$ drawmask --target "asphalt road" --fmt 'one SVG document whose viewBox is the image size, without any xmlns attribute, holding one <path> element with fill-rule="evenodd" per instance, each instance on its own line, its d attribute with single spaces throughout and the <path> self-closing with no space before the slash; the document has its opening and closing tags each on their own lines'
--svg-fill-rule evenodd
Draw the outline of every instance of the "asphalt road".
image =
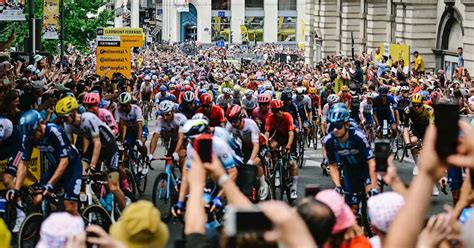
<svg viewBox="0 0 474 248">
<path fill-rule="evenodd" d="M 298 197 L 302 198 L 304 194 L 305 185 L 310 184 L 319 184 L 322 189 L 330 188 L 334 188 L 334 185 L 329 177 L 323 176 L 320 165 L 322 160 L 321 146 L 317 151 L 312 148 L 306 148 L 304 157 L 305 161 L 303 168 L 299 170 L 298 191 Z M 146 190 L 141 199 L 152 200 L 152 186 L 156 176 L 163 171 L 164 165 L 164 161 L 156 161 L 152 164 L 155 169 L 149 171 Z M 414 164 L 412 158 L 407 158 L 401 163 L 396 161 L 397 170 L 399 175 L 405 183 L 409 184 L 412 179 L 412 172 Z M 440 194 L 441 195 L 432 198 L 432 205 L 429 212 L 430 215 L 436 213 L 442 212 L 445 204 L 452 204 L 451 196 L 448 189 L 448 195 Z M 168 225 L 170 230 L 170 241 L 168 247 L 174 247 L 174 240 L 179 239 L 182 234 L 182 224 L 171 221 Z M 163 147 L 159 146 L 154 156 L 164 156 L 164 151 Z M 149 121 L 149 130 L 154 130 L 154 121 Z"/>
</svg>

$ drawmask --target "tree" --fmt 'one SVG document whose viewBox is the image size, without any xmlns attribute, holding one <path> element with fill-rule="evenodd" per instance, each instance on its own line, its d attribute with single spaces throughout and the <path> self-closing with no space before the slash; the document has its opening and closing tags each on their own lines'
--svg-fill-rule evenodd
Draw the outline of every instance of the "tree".
<svg viewBox="0 0 474 248">
<path fill-rule="evenodd" d="M 64 32 L 65 39 L 64 43 L 66 47 L 70 43 L 76 47 L 76 49 L 84 53 L 88 53 L 89 41 L 94 39 L 96 36 L 96 28 L 103 27 L 111 26 L 107 23 L 113 19 L 113 12 L 108 10 L 98 13 L 98 9 L 106 4 L 109 1 L 103 0 L 64 0 L 65 8 L 65 28 Z M 18 46 L 22 50 L 25 37 L 27 37 L 29 32 L 28 23 L 27 21 L 25 22 L 7 22 L 0 24 L 0 41 L 6 41 L 13 31 L 16 32 L 16 38 L 12 46 Z M 42 51 L 58 54 L 60 50 L 58 49 L 60 42 L 59 40 L 46 40 L 42 39 Z M 43 0 L 35 0 L 35 18 L 43 20 Z M 26 4 L 25 13 L 28 13 L 28 4 Z M 86 17 L 91 15 L 91 18 Z"/>
</svg>

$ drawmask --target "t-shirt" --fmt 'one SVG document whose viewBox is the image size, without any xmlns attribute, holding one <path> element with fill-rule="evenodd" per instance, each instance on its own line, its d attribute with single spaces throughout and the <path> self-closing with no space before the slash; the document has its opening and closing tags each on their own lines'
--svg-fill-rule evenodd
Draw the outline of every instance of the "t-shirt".
<svg viewBox="0 0 474 248">
<path fill-rule="evenodd" d="M 415 68 L 417 72 L 425 71 L 424 70 L 425 65 L 424 67 L 423 57 L 422 59 L 421 55 L 418 55 L 415 59 Z"/>
<path fill-rule="evenodd" d="M 288 132 L 296 130 L 293 122 L 293 118 L 290 113 L 284 112 L 283 112 L 281 117 L 280 118 L 273 114 L 267 117 L 266 123 L 265 126 L 265 131 L 267 132 L 271 132 L 271 130 L 276 130 L 276 135 L 279 136 L 285 137 L 289 137 L 289 136 Z"/>
<path fill-rule="evenodd" d="M 223 109 L 219 106 L 213 105 L 211 111 L 207 113 L 204 113 L 202 107 L 201 107 L 196 111 L 199 113 L 203 113 L 209 120 L 209 126 L 212 127 L 220 126 L 225 120 L 224 113 Z"/>
</svg>

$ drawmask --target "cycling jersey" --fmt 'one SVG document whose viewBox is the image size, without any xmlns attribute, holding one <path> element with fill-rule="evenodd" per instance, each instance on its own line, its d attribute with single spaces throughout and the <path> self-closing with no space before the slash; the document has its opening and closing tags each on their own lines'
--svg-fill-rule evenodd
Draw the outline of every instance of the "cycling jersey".
<svg viewBox="0 0 474 248">
<path fill-rule="evenodd" d="M 322 111 L 321 120 L 322 123 L 327 123 L 327 119 L 329 114 L 330 107 L 329 103 L 326 103 L 323 107 Z"/>
<path fill-rule="evenodd" d="M 191 108 L 189 103 L 184 102 L 180 104 L 177 111 L 185 115 L 187 119 L 191 119 L 196 113 L 198 109 L 200 106 L 200 102 L 197 100 L 195 100 L 194 103 L 194 107 Z"/>
<path fill-rule="evenodd" d="M 243 120 L 242 118 L 242 127 L 239 129 L 235 128 L 229 123 L 226 124 L 226 129 L 232 134 L 237 137 L 239 137 L 242 142 L 243 147 L 252 149 L 251 148 L 253 147 L 253 143 L 258 143 L 259 141 L 259 137 L 260 131 L 257 125 L 253 120 L 248 118 L 244 118 Z"/>
<path fill-rule="evenodd" d="M 352 102 L 352 98 L 351 94 L 348 93 L 344 94 L 341 92 L 339 92 L 338 95 L 341 103 L 344 103 L 347 107 Z"/>
<path fill-rule="evenodd" d="M 404 121 L 404 126 L 407 127 L 411 127 L 412 132 L 416 137 L 420 138 L 420 139 L 424 137 L 424 134 L 429 124 L 433 124 L 434 122 L 434 112 L 432 107 L 425 104 L 426 105 L 422 105 L 422 109 L 421 113 L 417 113 L 413 108 L 414 107 L 408 107 L 405 109 L 405 113 L 406 117 Z"/>
<path fill-rule="evenodd" d="M 163 117 L 159 116 L 156 122 L 155 127 L 155 133 L 158 133 L 165 132 L 170 135 L 171 140 L 177 140 L 178 138 L 178 133 L 182 133 L 182 128 L 185 123 L 187 119 L 183 114 L 179 113 L 174 113 L 173 120 L 169 121 L 165 121 Z"/>
<path fill-rule="evenodd" d="M 268 116 L 272 115 L 272 114 L 269 108 L 267 108 L 267 112 L 264 112 L 260 111 L 260 107 L 256 107 L 252 112 L 252 120 L 253 118 L 256 122 L 260 121 L 261 124 L 260 129 L 263 132 L 265 129 L 266 121 Z"/>
<path fill-rule="evenodd" d="M 236 166 L 235 161 L 232 155 L 233 150 L 230 147 L 227 142 L 216 136 L 212 138 L 212 147 L 213 151 L 222 164 L 226 170 L 228 170 L 235 167 Z M 194 150 L 193 146 L 189 143 L 186 150 L 187 151 L 186 164 L 186 169 L 189 169 L 193 160 Z"/>
<path fill-rule="evenodd" d="M 174 96 L 167 92 L 164 93 L 166 94 L 162 94 L 161 92 L 155 95 L 155 103 L 158 104 L 163 101 L 165 100 L 169 100 L 173 97 L 175 100 L 176 98 Z"/>
<path fill-rule="evenodd" d="M 0 118 L 0 160 L 4 160 L 8 159 L 7 165 L 4 172 L 16 177 L 16 169 L 18 164 L 21 157 L 21 147 L 22 137 L 21 133 L 18 128 L 18 126 L 14 125 L 5 118 Z"/>
<path fill-rule="evenodd" d="M 312 110 L 311 104 L 311 100 L 307 95 L 303 95 L 303 98 L 299 99 L 296 95 L 294 96 L 293 97 L 293 101 L 296 105 L 300 113 L 302 120 L 306 120 L 307 118 L 307 112 L 313 111 Z"/>
<path fill-rule="evenodd" d="M 251 110 L 257 107 L 258 105 L 258 100 L 256 96 L 255 95 L 251 95 L 250 98 L 246 96 L 241 97 L 242 107 L 245 109 Z"/>
<path fill-rule="evenodd" d="M 233 103 L 233 98 L 230 94 L 229 96 L 223 95 L 219 95 L 215 103 L 223 108 L 227 108 L 227 107 L 232 105 Z"/>
<path fill-rule="evenodd" d="M 403 123 L 405 122 L 405 118 L 406 114 L 405 113 L 405 109 L 410 106 L 411 102 L 411 99 L 408 97 L 404 98 L 403 96 L 397 96 L 396 100 L 397 102 L 397 108 L 400 118 L 400 122 Z"/>
<path fill-rule="evenodd" d="M 299 111 L 295 103 L 293 102 L 292 101 L 289 105 L 285 104 L 284 105 L 284 109 L 283 107 L 284 112 L 290 113 L 292 115 L 295 127 L 299 127 L 298 118 L 299 120 L 300 115 Z"/>
<path fill-rule="evenodd" d="M 371 181 L 369 173 L 368 160 L 369 160 L 375 157 L 365 135 L 357 128 L 350 127 L 347 130 L 349 137 L 345 144 L 340 142 L 333 133 L 329 133 L 323 140 L 324 148 L 325 146 L 328 162 L 330 164 L 340 163 L 342 166 L 342 171 L 344 179 L 344 191 L 354 193 L 365 192 L 365 186 L 370 184 Z M 350 199 L 349 203 L 352 204 L 354 199 Z"/>
<path fill-rule="evenodd" d="M 285 137 L 289 137 L 289 132 L 295 130 L 295 127 L 293 123 L 293 118 L 290 113 L 283 112 L 281 117 L 280 118 L 273 114 L 267 117 L 266 123 L 265 126 L 265 131 L 271 133 L 271 130 L 275 130 L 277 136 Z"/>
<path fill-rule="evenodd" d="M 364 117 L 367 123 L 372 124 L 373 122 L 373 103 L 368 103 L 367 100 L 363 100 L 360 105 L 359 109 L 359 113 Z"/>
<path fill-rule="evenodd" d="M 77 134 L 88 139 L 90 141 L 95 138 L 100 137 L 102 142 L 103 139 L 107 144 L 111 143 L 115 143 L 115 138 L 113 133 L 111 129 L 94 114 L 90 112 L 86 112 L 81 115 L 81 120 L 80 124 L 78 128 L 73 127 L 72 131 Z M 70 128 L 66 130 L 71 130 Z"/>
<path fill-rule="evenodd" d="M 235 136 L 226 129 L 219 126 L 220 127 L 214 127 L 212 130 L 213 137 L 217 137 L 224 141 L 228 144 L 232 151 L 231 154 L 237 166 L 239 166 L 243 164 L 242 144 L 242 140 L 237 136 Z"/>
<path fill-rule="evenodd" d="M 241 106 L 241 101 L 240 101 L 242 97 L 242 96 L 241 92 L 234 92 L 233 96 L 232 94 L 233 99 L 232 104 L 236 104 L 240 106 Z"/>
<path fill-rule="evenodd" d="M 206 113 L 203 112 L 202 106 L 196 111 L 199 113 L 203 113 L 209 120 L 209 126 L 212 127 L 220 126 L 225 120 L 224 113 L 223 109 L 220 106 L 212 105 L 211 110 L 210 112 Z"/>
<path fill-rule="evenodd" d="M 129 113 L 127 113 L 121 110 L 120 107 L 116 109 L 115 113 L 115 117 L 117 121 L 118 122 L 123 121 L 126 125 L 128 127 L 135 127 L 137 122 L 142 121 L 143 121 L 143 116 L 142 111 L 138 105 L 132 104 L 131 109 Z"/>
<path fill-rule="evenodd" d="M 396 122 L 392 112 L 397 110 L 397 105 L 395 100 L 393 96 L 391 95 L 387 95 L 384 103 L 381 98 L 380 95 L 376 95 L 373 99 L 373 110 L 375 115 L 376 115 L 379 122 L 379 125 L 382 125 L 383 120 L 387 120 L 390 124 L 392 124 Z"/>
<path fill-rule="evenodd" d="M 119 131 L 118 129 L 118 125 L 114 118 L 112 114 L 109 110 L 103 108 L 99 108 L 97 117 L 103 122 L 106 123 L 109 128 L 113 131 L 114 135 L 117 135 Z"/>
</svg>

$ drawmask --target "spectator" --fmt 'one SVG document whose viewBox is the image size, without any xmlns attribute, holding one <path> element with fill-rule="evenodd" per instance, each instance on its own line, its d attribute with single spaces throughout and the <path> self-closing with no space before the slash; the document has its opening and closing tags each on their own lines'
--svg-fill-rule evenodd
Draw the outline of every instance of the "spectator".
<svg viewBox="0 0 474 248">
<path fill-rule="evenodd" d="M 422 56 L 420 55 L 418 51 L 414 51 L 413 56 L 414 54 L 415 59 L 414 64 L 414 71 L 416 72 L 416 76 L 420 76 L 424 74 L 425 67 Z"/>
<path fill-rule="evenodd" d="M 154 207 L 152 203 L 148 201 L 141 200 L 128 206 L 123 212 L 118 222 L 114 223 L 110 228 L 110 236 L 115 239 L 123 243 L 128 247 L 151 247 L 158 248 L 165 247 L 169 237 L 168 227 L 160 220 L 160 213 L 158 209 Z"/>
<path fill-rule="evenodd" d="M 68 239 L 71 236 L 79 234 L 84 231 L 84 223 L 81 217 L 77 216 L 73 216 L 66 212 L 60 212 L 56 213 L 52 213 L 47 219 L 43 221 L 40 231 L 40 239 L 35 248 L 59 248 L 66 247 Z"/>
<path fill-rule="evenodd" d="M 311 233 L 313 238 L 318 246 L 321 247 L 328 241 L 331 236 L 332 230 L 336 221 L 334 214 L 329 206 L 315 199 L 309 199 L 302 202 L 297 208 L 298 214 L 302 217 Z"/>
<path fill-rule="evenodd" d="M 464 66 L 463 48 L 462 47 L 458 47 L 457 49 L 458 57 L 458 65 L 456 66 L 463 68 Z"/>
</svg>

